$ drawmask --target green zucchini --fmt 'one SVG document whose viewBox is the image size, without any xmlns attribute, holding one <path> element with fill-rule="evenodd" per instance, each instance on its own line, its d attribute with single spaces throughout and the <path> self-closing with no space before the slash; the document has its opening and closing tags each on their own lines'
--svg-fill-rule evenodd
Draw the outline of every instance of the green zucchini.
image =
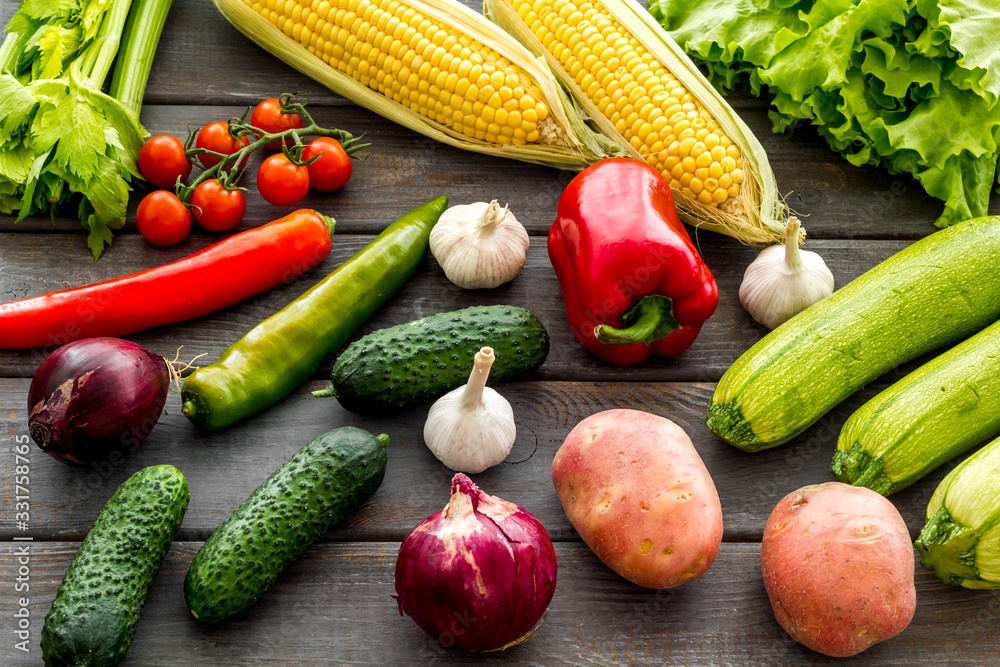
<svg viewBox="0 0 1000 667">
<path fill-rule="evenodd" d="M 949 584 L 974 589 L 1000 589 L 1000 438 L 993 441 L 961 463 L 944 478 L 935 491 L 928 505 L 926 516 L 928 521 L 915 542 L 923 566 L 934 571 L 941 580 Z"/>
<path fill-rule="evenodd" d="M 539 319 L 525 309 L 507 305 L 470 308 L 438 314 L 369 334 L 351 344 L 338 358 L 333 368 L 331 389 L 314 392 L 315 396 L 335 396 L 346 409 L 363 414 L 377 414 L 395 411 L 412 404 L 433 399 L 466 384 L 476 353 L 485 345 L 493 348 L 496 359 L 488 377 L 490 385 L 512 380 L 537 368 L 544 362 L 549 350 L 549 335 Z"/>
<path fill-rule="evenodd" d="M 839 481 L 869 488 L 884 495 L 889 495 L 913 483 L 938 466 L 973 447 L 1000 435 L 1000 323 L 996 323 L 924 365 L 873 398 L 850 417 L 841 431 L 831 468 Z"/>
<path fill-rule="evenodd" d="M 140 470 L 123 482 L 107 502 L 78 550 L 61 583 L 44 623 L 41 635 L 42 656 L 46 665 L 52 667 L 66 665 L 96 667 L 119 665 L 125 658 L 150 585 L 170 547 L 174 536 L 184 516 L 189 500 L 188 484 L 182 473 L 171 465 L 159 465 Z"/>
<path fill-rule="evenodd" d="M 357 510 L 381 485 L 386 469 L 388 435 L 375 436 L 356 427 L 340 427 L 317 437 L 272 474 L 212 535 L 195 556 L 185 577 L 185 596 L 189 609 L 196 618 L 205 622 L 222 621 L 252 605 L 274 582 L 280 573 L 304 552 L 306 548 L 329 528 Z"/>
<path fill-rule="evenodd" d="M 777 446 L 798 435 L 848 396 L 889 370 L 924 353 L 965 338 L 1000 318 L 1000 218 L 989 217 L 965 221 L 918 241 L 772 331 L 738 359 L 723 376 L 715 390 L 705 421 L 709 429 L 727 442 L 743 450 L 753 452 Z"/>
</svg>

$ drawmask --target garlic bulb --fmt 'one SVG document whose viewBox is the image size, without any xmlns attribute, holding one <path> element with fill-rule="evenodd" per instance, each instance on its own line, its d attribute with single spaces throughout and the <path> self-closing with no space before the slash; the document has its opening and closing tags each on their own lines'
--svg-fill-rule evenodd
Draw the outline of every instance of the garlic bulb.
<svg viewBox="0 0 1000 667">
<path fill-rule="evenodd" d="M 791 217 L 786 224 L 785 243 L 765 248 L 746 270 L 739 294 L 741 304 L 753 318 L 768 328 L 773 329 L 813 304 L 832 294 L 834 287 L 834 277 L 822 258 L 816 253 L 799 249 L 798 243 L 800 224 L 797 218 Z"/>
<path fill-rule="evenodd" d="M 503 461 L 511 450 L 517 432 L 510 403 L 494 390 L 485 386 L 494 358 L 493 348 L 483 347 L 474 357 L 474 366 L 467 385 L 454 390 L 437 400 L 430 409 L 424 428 L 424 440 L 434 455 L 451 470 L 472 474 L 479 473 Z"/>
<path fill-rule="evenodd" d="M 513 279 L 522 270 L 530 240 L 525 229 L 509 211 L 507 206 L 502 207 L 494 200 L 489 203 L 481 202 L 450 207 L 443 213 L 430 233 L 430 250 L 443 269 L 447 278 L 457 286 L 468 289 L 496 287 Z"/>
</svg>

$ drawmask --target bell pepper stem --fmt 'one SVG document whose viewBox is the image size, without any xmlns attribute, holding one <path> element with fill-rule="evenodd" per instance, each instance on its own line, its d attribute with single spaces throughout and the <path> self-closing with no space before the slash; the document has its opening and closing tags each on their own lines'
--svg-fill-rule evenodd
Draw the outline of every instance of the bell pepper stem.
<svg viewBox="0 0 1000 667">
<path fill-rule="evenodd" d="M 672 314 L 672 300 L 668 297 L 656 294 L 643 297 L 621 316 L 626 328 L 620 329 L 604 324 L 596 326 L 593 333 L 600 343 L 608 345 L 628 345 L 638 343 L 651 344 L 667 336 L 675 330 L 681 328 Z"/>
</svg>

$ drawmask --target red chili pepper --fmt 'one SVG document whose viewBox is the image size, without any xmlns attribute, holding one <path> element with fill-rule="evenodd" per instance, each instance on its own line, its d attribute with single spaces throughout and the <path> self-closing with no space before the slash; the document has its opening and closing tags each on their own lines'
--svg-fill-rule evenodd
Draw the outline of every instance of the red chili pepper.
<svg viewBox="0 0 1000 667">
<path fill-rule="evenodd" d="M 591 166 L 573 179 L 560 198 L 557 218 L 548 235 L 548 251 L 563 293 L 571 332 L 584 347 L 608 363 L 623 366 L 639 364 L 653 354 L 675 357 L 689 347 L 718 304 L 717 285 L 677 216 L 669 186 L 655 169 L 640 161 L 627 158 L 611 158 Z"/>
<path fill-rule="evenodd" d="M 334 221 L 312 210 L 301 209 L 273 222 L 232 236 L 198 252 L 172 263 L 96 284 L 0 304 L 0 349 L 19 349 L 62 344 L 81 339 L 102 336 L 119 336 L 208 314 L 275 287 L 318 265 L 330 254 Z"/>
</svg>

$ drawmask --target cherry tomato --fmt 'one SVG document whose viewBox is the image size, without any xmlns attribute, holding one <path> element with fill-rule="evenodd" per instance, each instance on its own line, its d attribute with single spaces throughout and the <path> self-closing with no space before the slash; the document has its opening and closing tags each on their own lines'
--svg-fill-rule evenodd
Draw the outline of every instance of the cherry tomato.
<svg viewBox="0 0 1000 667">
<path fill-rule="evenodd" d="M 138 229 L 143 237 L 152 244 L 160 246 L 169 246 L 178 243 L 186 237 L 192 228 L 192 218 L 190 212 L 174 193 L 164 190 L 158 190 L 149 194 L 140 202 L 136 217 Z"/>
<path fill-rule="evenodd" d="M 270 203 L 277 206 L 291 206 L 301 201 L 308 191 L 310 182 L 309 172 L 306 167 L 294 165 L 284 154 L 276 154 L 265 159 L 258 170 L 257 177 L 258 190 L 263 198 Z"/>
<path fill-rule="evenodd" d="M 340 143 L 335 139 L 327 137 L 319 137 L 309 142 L 303 152 L 301 160 L 306 161 L 316 155 L 323 155 L 319 159 L 307 166 L 309 174 L 311 187 L 316 190 L 324 192 L 332 192 L 344 186 L 351 177 L 353 168 L 351 159 Z"/>
<path fill-rule="evenodd" d="M 195 147 L 210 150 L 228 155 L 234 153 L 244 146 L 249 145 L 249 138 L 241 137 L 238 141 L 231 136 L 228 131 L 228 122 L 217 121 L 205 125 L 199 132 L 196 139 Z M 201 154 L 197 158 L 206 169 L 216 165 L 222 159 L 213 155 Z M 226 169 L 231 169 L 233 164 Z"/>
<path fill-rule="evenodd" d="M 147 140 L 141 148 L 138 155 L 138 166 L 142 176 L 153 185 L 159 188 L 173 188 L 179 178 L 183 181 L 190 174 L 192 167 L 185 154 L 184 143 L 176 137 L 169 135 L 157 135 Z"/>
<path fill-rule="evenodd" d="M 225 231 L 237 225 L 243 217 L 246 209 L 246 201 L 243 193 L 240 189 L 227 190 L 219 183 L 218 179 L 210 179 L 199 184 L 194 191 L 191 198 L 191 203 L 194 217 L 203 228 L 210 231 Z"/>
<path fill-rule="evenodd" d="M 302 117 L 297 113 L 282 114 L 279 98 L 270 98 L 259 103 L 251 114 L 250 125 L 265 131 L 271 135 L 289 129 L 302 127 Z M 265 147 L 271 150 L 281 150 L 282 141 L 273 141 Z M 287 137 L 283 142 L 288 146 L 293 145 L 293 140 Z"/>
</svg>

